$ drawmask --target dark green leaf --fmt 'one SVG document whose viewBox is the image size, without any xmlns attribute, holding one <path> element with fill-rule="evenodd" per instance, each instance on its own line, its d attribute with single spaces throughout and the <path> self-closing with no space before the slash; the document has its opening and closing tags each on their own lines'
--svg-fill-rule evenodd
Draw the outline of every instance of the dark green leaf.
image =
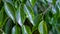
<svg viewBox="0 0 60 34">
<path fill-rule="evenodd" d="M 6 23 L 3 28 L 4 32 L 7 34 L 11 34 L 12 26 L 13 28 L 14 24 L 11 19 L 8 19 Z"/>
<path fill-rule="evenodd" d="M 3 21 L 3 15 L 2 17 L 3 13 L 4 12 L 0 11 L 0 28 L 3 24 L 2 19 Z"/>
<path fill-rule="evenodd" d="M 26 3 L 27 0 L 21 0 L 22 3 Z"/>
<path fill-rule="evenodd" d="M 36 25 L 38 25 L 42 19 L 42 17 L 43 19 L 42 14 L 37 15 L 34 19 L 35 26 Z"/>
<path fill-rule="evenodd" d="M 0 27 L 2 27 L 5 23 L 6 19 L 7 21 L 7 16 L 4 11 L 4 10 L 3 6 L 0 12 Z"/>
</svg>

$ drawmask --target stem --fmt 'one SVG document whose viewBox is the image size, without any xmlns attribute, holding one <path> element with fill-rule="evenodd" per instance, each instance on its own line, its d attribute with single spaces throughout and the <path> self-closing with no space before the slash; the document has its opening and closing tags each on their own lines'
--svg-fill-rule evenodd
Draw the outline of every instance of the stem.
<svg viewBox="0 0 60 34">
<path fill-rule="evenodd" d="M 43 13 L 43 15 L 45 15 L 47 11 L 51 8 L 51 4 Z"/>
</svg>

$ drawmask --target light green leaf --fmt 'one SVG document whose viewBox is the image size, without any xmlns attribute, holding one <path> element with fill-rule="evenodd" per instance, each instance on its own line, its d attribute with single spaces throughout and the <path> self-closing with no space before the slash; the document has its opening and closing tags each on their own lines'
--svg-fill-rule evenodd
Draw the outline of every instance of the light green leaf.
<svg viewBox="0 0 60 34">
<path fill-rule="evenodd" d="M 22 34 L 32 34 L 32 33 L 29 27 L 28 26 L 24 26 L 23 24 L 22 29 Z"/>
<path fill-rule="evenodd" d="M 14 8 L 10 3 L 4 2 L 4 6 L 6 14 L 15 22 L 14 14 L 15 12 Z"/>
<path fill-rule="evenodd" d="M 48 34 L 46 22 L 42 21 L 41 21 L 38 27 L 38 29 L 40 33 L 41 34 Z"/>
</svg>

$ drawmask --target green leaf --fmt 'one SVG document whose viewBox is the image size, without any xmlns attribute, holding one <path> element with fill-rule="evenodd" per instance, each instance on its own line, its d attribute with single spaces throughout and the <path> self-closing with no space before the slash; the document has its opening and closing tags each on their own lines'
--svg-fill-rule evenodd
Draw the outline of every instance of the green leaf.
<svg viewBox="0 0 60 34">
<path fill-rule="evenodd" d="M 37 29 L 39 24 L 42 20 L 42 14 L 40 14 L 36 16 L 34 20 L 34 24 L 35 24 L 33 28 L 32 27 L 32 32 L 33 32 Z"/>
<path fill-rule="evenodd" d="M 15 12 L 14 8 L 10 3 L 4 2 L 4 6 L 6 14 L 14 21 L 12 22 L 15 22 L 14 13 L 15 13 L 14 10 Z"/>
<path fill-rule="evenodd" d="M 11 30 L 14 25 L 14 24 L 11 19 L 8 19 L 6 23 L 3 28 L 3 31 L 7 34 L 11 34 Z"/>
<path fill-rule="evenodd" d="M 48 34 L 46 22 L 42 21 L 41 21 L 38 27 L 38 29 L 40 33 L 41 34 Z"/>
<path fill-rule="evenodd" d="M 33 25 L 35 25 L 33 21 L 34 17 L 34 13 L 32 9 L 33 8 L 27 7 L 25 4 L 24 7 L 25 13 L 27 17 Z"/>
<path fill-rule="evenodd" d="M 53 2 L 53 5 L 55 5 L 57 0 L 53 0 L 52 4 Z"/>
<path fill-rule="evenodd" d="M 27 0 L 19 0 L 23 3 L 26 3 Z"/>
<path fill-rule="evenodd" d="M 42 14 L 37 15 L 34 19 L 34 21 L 35 25 L 38 25 L 42 19 Z"/>
<path fill-rule="evenodd" d="M 4 12 L 0 11 L 0 28 L 3 24 L 2 20 L 3 22 L 3 13 Z"/>
<path fill-rule="evenodd" d="M 34 14 L 37 15 L 38 15 L 38 10 L 36 4 L 33 9 L 34 9 Z"/>
<path fill-rule="evenodd" d="M 23 24 L 22 29 L 22 34 L 32 34 L 32 33 L 29 27 L 28 26 L 24 26 Z"/>
<path fill-rule="evenodd" d="M 15 13 L 16 13 L 15 17 L 16 15 L 16 20 L 20 26 L 22 26 L 26 18 L 23 8 L 21 8 L 19 7 Z"/>
<path fill-rule="evenodd" d="M 6 20 L 7 16 L 4 11 L 4 10 L 3 6 L 0 12 L 0 27 L 2 27 L 5 23 L 5 22 L 7 19 Z"/>
<path fill-rule="evenodd" d="M 12 34 L 21 34 L 20 27 L 16 25 L 12 28 Z"/>
<path fill-rule="evenodd" d="M 34 6 L 37 1 L 38 0 L 29 0 L 32 6 Z"/>
<path fill-rule="evenodd" d="M 7 2 L 14 6 L 13 1 L 11 0 L 3 0 L 3 2 Z"/>
</svg>

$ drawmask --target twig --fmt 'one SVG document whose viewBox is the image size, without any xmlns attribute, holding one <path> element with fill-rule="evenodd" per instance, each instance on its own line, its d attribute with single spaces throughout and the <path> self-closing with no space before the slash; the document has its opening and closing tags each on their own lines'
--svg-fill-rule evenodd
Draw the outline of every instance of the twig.
<svg viewBox="0 0 60 34">
<path fill-rule="evenodd" d="M 51 4 L 43 13 L 43 15 L 45 15 L 47 11 L 51 8 Z"/>
<path fill-rule="evenodd" d="M 5 34 L 3 30 L 0 28 L 0 31 L 3 33 L 1 34 Z"/>
<path fill-rule="evenodd" d="M 1 32 L 4 32 L 2 31 L 4 30 L 0 29 Z"/>
</svg>

